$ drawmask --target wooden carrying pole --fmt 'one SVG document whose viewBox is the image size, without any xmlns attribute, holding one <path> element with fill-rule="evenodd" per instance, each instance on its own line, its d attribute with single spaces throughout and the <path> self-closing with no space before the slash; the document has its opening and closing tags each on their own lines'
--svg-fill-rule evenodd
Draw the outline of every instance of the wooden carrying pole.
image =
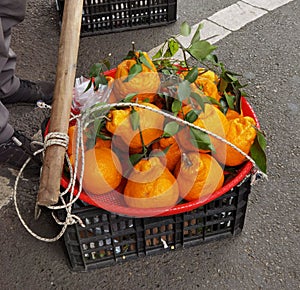
<svg viewBox="0 0 300 290">
<path fill-rule="evenodd" d="M 49 132 L 59 132 L 67 134 L 68 130 L 73 88 L 74 87 L 80 36 L 81 23 L 82 19 L 83 0 L 65 0 L 64 11 L 63 16 L 59 47 L 57 67 L 54 94 L 50 119 Z M 59 145 L 52 145 L 47 147 L 45 152 L 37 201 L 37 205 L 47 206 L 56 204 L 59 200 L 60 188 L 60 183 L 66 149 Z"/>
</svg>

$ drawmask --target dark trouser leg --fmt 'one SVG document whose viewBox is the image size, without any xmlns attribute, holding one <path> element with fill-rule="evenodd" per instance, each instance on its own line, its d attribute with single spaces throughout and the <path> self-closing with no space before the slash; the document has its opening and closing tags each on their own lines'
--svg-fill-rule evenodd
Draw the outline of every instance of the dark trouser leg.
<svg viewBox="0 0 300 290">
<path fill-rule="evenodd" d="M 20 84 L 19 79 L 15 76 L 16 56 L 10 47 L 11 37 L 11 28 L 21 22 L 25 16 L 26 0 L 1 0 L 0 3 L 0 97 L 8 96 L 16 92 Z M 14 131 L 12 127 L 8 122 L 9 112 L 1 102 L 1 98 L 0 101 L 0 143 L 3 143 L 9 139 L 12 135 Z"/>
<path fill-rule="evenodd" d="M 26 8 L 26 0 L 1 0 L 0 3 L 0 98 L 4 96 L 9 96 L 16 92 L 20 84 L 19 79 L 15 76 L 16 56 L 12 50 L 10 46 L 11 42 L 11 31 L 13 27 L 22 22 L 25 16 Z"/>
</svg>

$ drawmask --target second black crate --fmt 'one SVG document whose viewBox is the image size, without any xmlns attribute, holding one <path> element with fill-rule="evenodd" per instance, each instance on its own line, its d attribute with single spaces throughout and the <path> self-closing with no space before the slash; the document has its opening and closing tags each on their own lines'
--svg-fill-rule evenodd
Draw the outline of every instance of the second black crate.
<svg viewBox="0 0 300 290">
<path fill-rule="evenodd" d="M 165 25 L 176 21 L 177 13 L 177 0 L 84 0 L 83 5 L 81 32 L 81 36 L 89 36 L 108 33 L 159 26 Z M 56 0 L 58 10 L 62 20 L 65 0 Z"/>
<path fill-rule="evenodd" d="M 76 224 L 68 227 L 64 235 L 64 240 L 72 270 L 83 271 L 108 266 L 137 258 L 154 254 L 160 254 L 170 250 L 175 250 L 179 248 L 194 246 L 206 242 L 223 238 L 235 236 L 241 232 L 243 228 L 246 212 L 248 198 L 251 188 L 249 175 L 242 183 L 236 186 L 220 197 L 203 206 L 191 211 L 169 216 L 141 218 L 126 217 L 111 213 L 99 208 L 87 205 L 81 202 L 77 203 L 72 212 L 74 214 L 81 218 L 86 227 Z"/>
</svg>

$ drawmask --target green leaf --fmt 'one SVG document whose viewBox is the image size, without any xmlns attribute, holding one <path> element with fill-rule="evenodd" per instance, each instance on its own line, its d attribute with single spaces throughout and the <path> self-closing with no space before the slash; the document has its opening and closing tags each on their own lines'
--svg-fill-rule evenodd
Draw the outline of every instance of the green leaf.
<svg viewBox="0 0 300 290">
<path fill-rule="evenodd" d="M 178 101 L 180 100 L 175 99 L 172 104 L 172 105 L 171 109 L 174 114 L 177 115 L 178 113 L 182 108 L 182 102 Z"/>
<path fill-rule="evenodd" d="M 106 135 L 101 132 L 97 134 L 97 138 L 98 137 L 103 140 L 112 140 L 112 138 L 111 137 Z"/>
<path fill-rule="evenodd" d="M 186 80 L 190 82 L 191 83 L 192 83 L 197 79 L 198 75 L 198 69 L 197 67 L 193 67 L 191 70 L 189 70 L 187 74 L 184 78 L 184 80 Z"/>
<path fill-rule="evenodd" d="M 102 122 L 102 119 L 95 119 L 93 123 L 94 127 L 94 129 L 96 132 L 101 129 L 101 126 L 100 126 Z"/>
<path fill-rule="evenodd" d="M 195 122 L 198 118 L 198 115 L 196 111 L 194 110 L 190 110 L 192 111 L 189 111 L 186 115 L 184 119 L 190 123 L 191 123 Z"/>
<path fill-rule="evenodd" d="M 134 154 L 130 155 L 129 159 L 131 163 L 133 166 L 139 162 L 139 161 L 145 157 L 145 154 L 143 153 L 136 153 L 138 154 Z"/>
<path fill-rule="evenodd" d="M 165 153 L 161 150 L 157 150 L 159 149 L 155 150 L 152 150 L 150 153 L 150 157 L 164 157 L 165 155 Z"/>
<path fill-rule="evenodd" d="M 167 153 L 172 145 L 168 145 L 167 147 L 163 149 L 164 156 L 166 153 L 167 155 Z"/>
<path fill-rule="evenodd" d="M 232 82 L 237 82 L 238 80 L 239 79 L 234 76 L 229 74 L 227 74 L 229 78 L 230 78 Z"/>
<path fill-rule="evenodd" d="M 134 59 L 136 58 L 135 52 L 132 50 L 130 50 L 127 55 L 123 60 Z"/>
<path fill-rule="evenodd" d="M 213 146 L 207 133 L 206 133 L 194 128 L 190 128 L 191 141 L 195 147 L 199 148 L 197 149 L 209 150 L 213 152 L 215 151 L 214 146 Z"/>
<path fill-rule="evenodd" d="M 157 59 L 162 57 L 163 53 L 163 49 L 161 47 L 157 52 L 152 58 L 153 59 Z"/>
<path fill-rule="evenodd" d="M 168 145 L 167 147 L 162 150 L 153 150 L 151 151 L 149 156 L 152 157 L 164 157 L 167 153 L 169 150 L 171 146 L 172 145 Z"/>
<path fill-rule="evenodd" d="M 87 138 L 85 145 L 87 150 L 94 148 L 95 144 L 95 138 Z"/>
<path fill-rule="evenodd" d="M 222 76 L 219 83 L 219 92 L 221 93 L 225 92 L 226 89 L 229 83 L 230 82 L 226 81 Z"/>
<path fill-rule="evenodd" d="M 233 83 L 238 86 L 240 87 L 244 87 L 239 83 L 238 78 L 236 78 L 236 76 L 240 76 L 239 74 L 232 72 L 226 70 L 223 64 L 222 65 L 222 72 L 220 76 L 220 77 L 229 83 Z"/>
<path fill-rule="evenodd" d="M 169 75 L 171 74 L 169 70 L 168 69 L 164 69 L 160 72 L 162 72 L 162 74 Z"/>
<path fill-rule="evenodd" d="M 102 71 L 103 73 L 103 68 L 101 63 L 95 63 L 95 65 L 94 63 L 90 69 L 90 73 L 89 76 L 91 77 L 95 77 L 99 75 Z"/>
<path fill-rule="evenodd" d="M 110 70 L 111 65 L 110 64 L 109 60 L 105 59 L 103 61 L 104 66 L 105 65 L 108 70 Z"/>
<path fill-rule="evenodd" d="M 130 93 L 128 94 L 127 94 L 125 98 L 121 101 L 125 103 L 127 102 L 131 102 L 133 98 L 138 94 L 136 93 Z"/>
<path fill-rule="evenodd" d="M 129 71 L 128 76 L 124 81 L 124 82 L 128 82 L 139 73 L 142 72 L 142 65 L 138 63 L 135 64 L 131 67 Z"/>
<path fill-rule="evenodd" d="M 242 94 L 241 96 L 241 91 L 234 86 L 236 85 L 233 85 L 234 101 L 235 99 L 234 104 L 234 110 L 238 112 L 240 115 L 241 113 L 241 109 L 242 103 L 241 105 L 241 100 Z"/>
<path fill-rule="evenodd" d="M 183 36 L 189 36 L 191 32 L 191 28 L 189 24 L 185 21 L 181 24 L 180 29 L 180 34 Z"/>
<path fill-rule="evenodd" d="M 168 123 L 167 123 L 164 128 L 164 132 L 162 136 L 163 137 L 169 137 L 173 136 L 178 132 L 179 128 L 179 124 L 177 122 L 173 121 L 172 121 Z"/>
<path fill-rule="evenodd" d="M 263 150 L 264 151 L 265 151 L 267 143 L 264 135 L 260 130 L 257 130 L 257 138 L 260 145 Z"/>
<path fill-rule="evenodd" d="M 234 95 L 230 95 L 225 92 L 224 91 L 224 95 L 229 108 L 233 110 L 235 109 L 235 97 Z"/>
<path fill-rule="evenodd" d="M 141 51 L 139 58 L 141 62 L 142 63 L 151 70 L 153 70 L 153 68 L 143 53 Z"/>
<path fill-rule="evenodd" d="M 179 45 L 177 41 L 173 39 L 170 39 L 168 42 L 168 47 L 165 53 L 164 52 L 164 57 L 173 57 L 178 50 L 179 49 Z"/>
<path fill-rule="evenodd" d="M 211 45 L 208 41 L 202 40 L 198 40 L 200 41 L 196 41 L 193 43 L 191 45 L 187 50 L 193 57 L 199 61 L 201 61 L 205 60 L 210 53 L 216 49 L 216 46 Z"/>
<path fill-rule="evenodd" d="M 144 100 L 143 98 L 143 103 L 150 103 L 150 99 L 149 98 L 145 98 Z"/>
<path fill-rule="evenodd" d="M 102 73 L 101 75 L 99 75 L 94 79 L 95 87 L 96 91 L 98 89 L 100 84 L 103 85 L 107 85 L 108 83 L 107 79 L 106 78 Z"/>
<path fill-rule="evenodd" d="M 130 120 L 132 128 L 134 131 L 138 129 L 140 124 L 140 117 L 137 111 L 133 108 L 132 109 L 130 112 Z"/>
<path fill-rule="evenodd" d="M 212 97 L 208 96 L 205 96 L 203 97 L 204 103 L 209 103 L 215 105 L 220 106 L 220 104 L 217 100 Z"/>
<path fill-rule="evenodd" d="M 195 92 L 191 92 L 190 96 L 198 103 L 203 111 L 205 110 L 205 104 L 204 100 L 206 100 L 202 98 L 199 94 Z"/>
<path fill-rule="evenodd" d="M 222 112 L 225 116 L 228 110 L 228 105 L 225 98 L 223 96 L 219 101 L 220 105 L 219 108 L 221 112 Z"/>
<path fill-rule="evenodd" d="M 241 76 L 241 74 L 233 72 L 234 71 L 227 71 L 229 70 L 226 71 L 228 75 L 233 76 Z"/>
<path fill-rule="evenodd" d="M 267 160 L 265 152 L 266 145 L 266 141 L 263 135 L 260 131 L 257 131 L 257 135 L 250 149 L 250 153 L 252 158 L 255 162 L 259 169 L 264 173 L 266 173 L 267 169 Z"/>
<path fill-rule="evenodd" d="M 203 27 L 203 23 L 200 23 L 196 31 L 195 32 L 191 41 L 191 45 L 192 44 L 200 40 L 200 31 Z"/>
<path fill-rule="evenodd" d="M 207 55 L 206 60 L 217 66 L 219 66 L 218 58 L 217 55 L 212 54 L 208 54 L 210 55 Z"/>
<path fill-rule="evenodd" d="M 179 82 L 178 91 L 178 98 L 181 102 L 182 101 L 190 96 L 191 92 L 190 82 L 186 80 L 185 80 L 180 83 Z"/>
<path fill-rule="evenodd" d="M 88 91 L 91 87 L 92 85 L 92 81 L 90 80 L 85 90 L 84 89 L 84 93 Z"/>
</svg>

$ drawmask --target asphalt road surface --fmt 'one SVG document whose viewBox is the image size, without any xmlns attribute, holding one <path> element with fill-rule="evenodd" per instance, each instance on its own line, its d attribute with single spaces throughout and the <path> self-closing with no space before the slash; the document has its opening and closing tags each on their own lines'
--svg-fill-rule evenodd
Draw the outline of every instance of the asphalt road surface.
<svg viewBox="0 0 300 290">
<path fill-rule="evenodd" d="M 6 168 L 0 168 L 0 199 L 1 203 L 0 220 L 1 261 L 0 272 L 0 289 L 271 289 L 300 289 L 299 206 L 299 141 L 300 38 L 300 2 L 296 0 L 269 11 L 265 9 L 263 15 L 217 41 L 217 55 L 232 70 L 242 74 L 242 82 L 247 82 L 248 99 L 257 114 L 261 127 L 267 135 L 268 179 L 260 181 L 253 186 L 249 199 L 244 229 L 237 237 L 138 259 L 124 263 L 83 273 L 71 271 L 62 240 L 52 243 L 38 241 L 27 232 L 18 219 L 11 197 L 17 172 Z M 112 65 L 117 64 L 131 47 L 132 40 L 138 49 L 148 51 L 160 44 L 170 35 L 178 32 L 179 25 L 184 21 L 194 24 L 237 2 L 236 1 L 178 0 L 178 18 L 176 23 L 161 27 L 82 38 L 80 44 L 77 75 L 86 75 L 91 65 L 112 52 Z M 58 16 L 54 1 L 28 0 L 27 16 L 24 22 L 14 29 L 12 43 L 19 60 L 17 70 L 19 77 L 34 80 L 55 80 L 59 35 Z M 49 212 L 44 212 L 39 222 L 33 220 L 35 196 L 38 186 L 37 172 L 30 172 L 18 189 L 18 202 L 22 214 L 31 227 L 41 235 L 53 236 L 60 230 L 49 217 Z M 43 120 L 51 112 L 31 106 L 9 106 L 11 122 L 17 129 L 31 136 L 37 133 Z"/>
</svg>

